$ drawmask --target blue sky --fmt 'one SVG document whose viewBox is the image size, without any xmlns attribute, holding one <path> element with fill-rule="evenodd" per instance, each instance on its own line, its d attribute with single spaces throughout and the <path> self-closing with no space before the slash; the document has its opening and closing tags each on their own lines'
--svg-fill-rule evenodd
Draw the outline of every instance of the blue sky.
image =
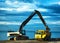
<svg viewBox="0 0 60 43">
<path fill-rule="evenodd" d="M 24 20 L 33 12 L 35 11 L 33 10 L 37 10 L 40 11 L 44 19 L 51 30 L 52 31 L 60 31 L 60 0 L 0 0 L 0 29 L 1 27 L 0 31 L 10 31 L 8 30 L 18 31 L 19 29 L 19 27 Z M 32 31 L 37 30 L 36 28 L 40 28 L 45 27 L 44 26 L 41 21 L 37 15 L 36 15 L 31 19 L 33 20 L 29 20 L 31 21 L 26 25 L 24 29 L 26 28 L 26 30 L 34 30 Z M 36 29 L 28 29 L 27 28 L 28 25 L 28 28 L 31 28 L 29 27 L 30 25 L 31 27 L 32 28 L 34 28 Z M 46 28 L 42 28 L 44 29 Z M 16 26 L 16 27 L 15 28 L 15 26 Z M 5 28 L 7 29 L 4 29 Z M 13 28 L 13 29 L 12 30 L 12 28 Z"/>
<path fill-rule="evenodd" d="M 22 19 L 27 17 L 27 16 L 25 16 L 25 15 L 28 15 L 29 16 L 29 14 L 31 14 L 31 13 L 29 13 L 29 12 L 33 12 L 36 9 L 36 10 L 40 11 L 43 16 L 45 19 L 50 18 L 53 19 L 52 22 L 48 20 L 47 20 L 49 24 L 49 22 L 51 22 L 52 24 L 60 24 L 60 21 L 59 18 L 60 18 L 60 12 L 59 9 L 60 9 L 60 3 L 59 0 L 50 0 L 48 1 L 48 0 L 44 1 L 44 0 L 39 0 L 37 1 L 37 0 L 32 0 L 32 1 L 30 0 L 27 1 L 27 0 L 0 0 L 0 2 L 1 4 L 0 4 L 0 15 L 1 16 L 0 18 L 2 22 L 3 20 L 7 19 L 9 21 L 9 19 L 13 18 L 11 16 L 13 16 L 15 18 L 15 16 L 20 16 L 23 17 Z M 54 21 L 55 19 L 59 21 L 56 21 L 56 22 Z M 39 18 L 37 16 L 35 18 Z M 24 15 L 25 17 L 23 17 Z M 53 16 L 53 18 L 51 16 Z M 28 12 L 28 13 L 25 12 Z M 16 18 L 19 19 L 19 18 Z M 53 23 L 53 22 L 55 22 Z M 28 14 L 29 13 L 29 14 Z M 14 20 L 14 19 L 13 19 Z M 7 22 L 6 22 L 7 23 Z M 1 23 L 0 23 L 1 24 Z"/>
</svg>

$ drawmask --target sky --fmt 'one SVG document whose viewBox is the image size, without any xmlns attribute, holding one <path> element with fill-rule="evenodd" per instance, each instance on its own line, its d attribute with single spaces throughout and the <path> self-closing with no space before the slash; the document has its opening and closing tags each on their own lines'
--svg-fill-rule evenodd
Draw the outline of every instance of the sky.
<svg viewBox="0 0 60 43">
<path fill-rule="evenodd" d="M 9 30 L 14 31 L 18 31 L 21 24 L 26 18 L 28 18 L 29 15 L 33 12 L 35 11 L 33 10 L 38 10 L 42 15 L 48 26 L 49 26 L 50 30 L 50 31 L 54 32 L 53 31 L 59 32 L 60 31 L 59 27 L 60 29 L 60 0 L 0 0 L 0 31 L 11 31 Z M 45 31 L 45 28 L 43 24 L 37 15 L 36 15 L 28 22 L 30 23 L 26 23 L 28 24 L 23 28 L 26 30 L 32 31 L 36 31 L 38 29 L 36 28 L 41 29 L 42 29 L 42 26 Z M 28 26 L 28 27 L 27 28 L 27 26 Z M 31 27 L 31 28 L 30 29 L 30 27 Z M 4 30 L 4 28 L 5 28 L 5 29 Z M 31 29 L 32 28 L 34 29 Z"/>
</svg>

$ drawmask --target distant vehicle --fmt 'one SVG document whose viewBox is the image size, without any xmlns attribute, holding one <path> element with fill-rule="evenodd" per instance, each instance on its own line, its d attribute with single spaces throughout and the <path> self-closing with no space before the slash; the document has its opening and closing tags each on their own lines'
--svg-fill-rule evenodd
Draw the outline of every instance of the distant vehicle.
<svg viewBox="0 0 60 43">
<path fill-rule="evenodd" d="M 17 34 L 11 33 L 10 36 L 15 36 L 9 39 L 10 40 L 26 40 L 30 38 L 24 34 L 26 34 L 25 30 L 23 31 L 22 31 L 24 26 L 30 21 L 35 14 L 37 14 L 41 20 L 44 25 L 46 29 L 47 30 L 37 30 L 35 34 L 35 38 L 33 39 L 44 40 L 49 40 L 51 37 L 51 33 L 49 32 L 50 30 L 48 26 L 47 27 L 46 23 L 43 18 L 40 12 L 36 10 L 24 21 L 23 22 L 20 27 L 19 30 L 19 34 L 15 33 Z"/>
</svg>

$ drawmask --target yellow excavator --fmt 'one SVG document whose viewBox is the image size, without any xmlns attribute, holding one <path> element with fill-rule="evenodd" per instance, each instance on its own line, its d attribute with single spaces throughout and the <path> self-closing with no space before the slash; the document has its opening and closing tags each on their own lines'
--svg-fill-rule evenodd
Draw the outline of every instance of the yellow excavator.
<svg viewBox="0 0 60 43">
<path fill-rule="evenodd" d="M 30 21 L 35 14 L 37 14 L 44 25 L 46 29 L 47 30 L 37 30 L 35 33 L 35 38 L 33 39 L 44 40 L 50 40 L 51 36 L 50 29 L 46 24 L 46 23 L 43 18 L 40 12 L 36 10 L 24 21 L 23 21 L 19 29 L 19 33 L 18 34 L 16 33 L 12 33 L 14 34 L 10 33 L 9 36 L 14 36 L 8 40 L 26 40 L 30 38 L 24 34 L 26 34 L 26 33 L 25 29 L 23 32 L 23 27 Z"/>
</svg>

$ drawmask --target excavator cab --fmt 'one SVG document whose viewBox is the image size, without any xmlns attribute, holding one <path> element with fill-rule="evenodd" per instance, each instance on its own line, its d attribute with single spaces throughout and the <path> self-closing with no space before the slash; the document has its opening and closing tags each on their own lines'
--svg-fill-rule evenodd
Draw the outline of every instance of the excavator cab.
<svg viewBox="0 0 60 43">
<path fill-rule="evenodd" d="M 46 36 L 46 32 L 43 30 L 37 30 L 35 34 L 35 39 L 39 39 L 37 40 L 44 39 Z"/>
</svg>

